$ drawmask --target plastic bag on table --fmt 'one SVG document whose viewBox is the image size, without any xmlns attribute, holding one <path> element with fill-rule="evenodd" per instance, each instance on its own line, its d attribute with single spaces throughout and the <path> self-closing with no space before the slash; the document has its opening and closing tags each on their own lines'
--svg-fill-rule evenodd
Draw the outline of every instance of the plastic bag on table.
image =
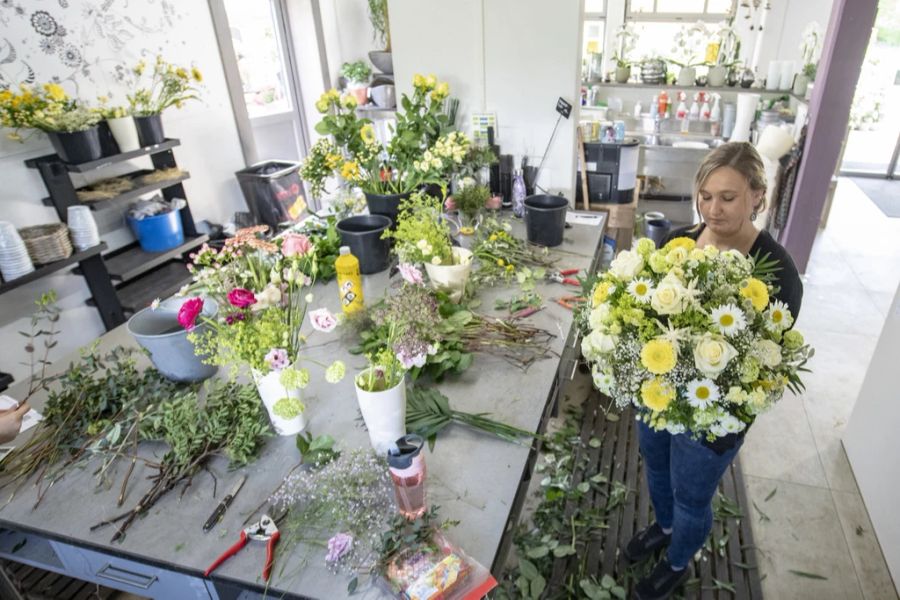
<svg viewBox="0 0 900 600">
<path fill-rule="evenodd" d="M 435 530 L 429 545 L 401 549 L 388 563 L 381 586 L 401 600 L 476 600 L 482 598 L 498 584 L 487 568 L 468 556 L 459 548 L 447 540 L 440 531 Z"/>
</svg>

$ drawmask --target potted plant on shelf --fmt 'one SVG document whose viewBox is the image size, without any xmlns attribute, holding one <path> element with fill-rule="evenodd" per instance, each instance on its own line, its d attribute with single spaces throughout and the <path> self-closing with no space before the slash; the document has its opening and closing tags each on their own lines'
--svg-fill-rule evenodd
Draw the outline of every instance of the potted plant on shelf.
<svg viewBox="0 0 900 600">
<path fill-rule="evenodd" d="M 131 108 L 141 145 L 145 147 L 161 143 L 165 140 L 161 118 L 162 112 L 172 106 L 180 109 L 186 101 L 199 99 L 199 89 L 195 86 L 202 81 L 202 73 L 195 67 L 187 68 L 179 67 L 165 61 L 161 56 L 157 56 L 152 68 L 150 80 L 146 87 L 137 87 L 133 93 L 127 96 Z M 141 59 L 131 71 L 138 78 L 142 78 L 147 70 L 147 64 Z"/>
<path fill-rule="evenodd" d="M 740 41 L 730 21 L 719 25 L 718 42 L 714 58 L 709 61 L 708 81 L 709 87 L 721 87 L 726 84 L 729 72 L 737 62 L 740 50 Z"/>
<path fill-rule="evenodd" d="M 442 204 L 440 200 L 429 196 L 416 193 L 401 203 L 398 224 L 395 231 L 386 231 L 384 235 L 395 240 L 395 250 L 402 264 L 423 264 L 433 287 L 439 290 L 446 291 L 453 302 L 458 302 L 462 299 L 471 270 L 472 252 L 468 249 L 452 246 L 448 220 L 442 216 Z"/>
<path fill-rule="evenodd" d="M 676 80 L 677 86 L 695 86 L 696 76 L 696 66 L 704 64 L 706 43 L 710 37 L 710 33 L 705 23 L 699 21 L 691 25 L 685 25 L 679 30 L 674 39 L 674 44 L 669 62 L 681 67 Z"/>
<path fill-rule="evenodd" d="M 370 67 L 361 61 L 348 62 L 343 64 L 340 72 L 347 82 L 347 89 L 355 98 L 358 106 L 365 106 L 368 102 L 368 85 L 371 72 Z"/>
<path fill-rule="evenodd" d="M 101 98 L 101 106 L 99 110 L 101 115 L 107 124 L 120 152 L 127 152 L 136 150 L 141 147 L 135 123 L 131 111 L 131 107 L 121 106 L 106 106 Z"/>
<path fill-rule="evenodd" d="M 445 210 L 450 211 L 456 211 L 459 223 L 459 234 L 464 235 L 473 235 L 482 221 L 482 212 L 488 205 L 491 199 L 490 191 L 488 187 L 476 183 L 473 178 L 460 185 L 459 189 L 445 201 Z"/>
<path fill-rule="evenodd" d="M 325 380 L 334 384 L 343 378 L 345 367 L 341 361 L 335 361 L 329 366 L 302 354 L 309 335 L 300 332 L 307 318 L 313 330 L 328 333 L 336 327 L 338 320 L 326 309 L 308 310 L 314 298 L 310 290 L 318 269 L 316 249 L 305 235 L 289 233 L 269 242 L 257 236 L 268 228 L 264 225 L 241 230 L 218 251 L 205 245 L 192 258 L 190 269 L 195 281 L 182 292 L 190 297 L 181 305 L 178 322 L 189 331 L 202 322 L 207 328 L 194 330 L 190 336 L 198 354 L 207 354 L 209 363 L 230 367 L 232 378 L 245 370 L 252 376 L 274 428 L 279 435 L 293 435 L 303 430 L 306 424 L 303 391 L 310 383 L 311 374 L 304 364 L 311 363 L 325 368 Z M 200 316 L 204 301 L 196 293 L 217 300 L 220 310 L 217 318 L 209 319 Z"/>
<path fill-rule="evenodd" d="M 24 141 L 30 134 L 23 134 L 21 130 L 34 130 L 46 133 L 55 150 L 64 162 L 79 163 L 99 159 L 102 155 L 98 126 L 101 117 L 97 112 L 70 98 L 59 84 L 49 83 L 38 88 L 22 84 L 17 92 L 10 89 L 0 91 L 0 125 L 15 130 L 8 134 L 9 139 Z"/>
<path fill-rule="evenodd" d="M 805 97 L 809 84 L 814 80 L 816 75 L 818 58 L 821 51 L 821 30 L 819 24 L 814 21 L 808 24 L 804 30 L 803 35 L 803 40 L 800 48 L 802 56 L 803 64 L 802 71 L 795 76 L 792 88 L 792 92 L 796 95 L 801 97 Z"/>
<path fill-rule="evenodd" d="M 370 60 L 377 69 L 383 73 L 388 74 L 393 74 L 391 43 L 389 24 L 388 4 L 387 0 L 368 0 L 368 9 L 369 19 L 372 26 L 375 40 L 382 45 L 383 50 L 370 51 L 368 55 Z"/>
<path fill-rule="evenodd" d="M 631 64 L 630 55 L 634 52 L 637 38 L 634 32 L 634 25 L 632 21 L 626 21 L 616 33 L 616 40 L 617 47 L 614 57 L 616 64 L 615 79 L 617 83 L 626 83 L 629 79 L 631 75 Z"/>
<path fill-rule="evenodd" d="M 325 192 L 327 178 L 337 175 L 349 186 L 359 187 L 365 194 L 370 213 L 386 215 L 395 223 L 400 201 L 426 185 L 432 184 L 440 187 L 445 195 L 447 181 L 463 164 L 470 146 L 469 140 L 463 133 L 453 130 L 453 120 L 444 112 L 444 102 L 449 94 L 449 86 L 432 76 L 415 75 L 412 97 L 404 95 L 401 100 L 401 108 L 396 114 L 396 124 L 393 137 L 386 144 L 377 140 L 371 120 L 359 117 L 355 111 L 356 101 L 353 96 L 342 96 L 335 90 L 329 90 L 316 103 L 317 110 L 324 115 L 314 129 L 323 136 L 311 149 L 301 168 L 301 175 L 310 186 L 313 195 L 318 196 Z"/>
</svg>

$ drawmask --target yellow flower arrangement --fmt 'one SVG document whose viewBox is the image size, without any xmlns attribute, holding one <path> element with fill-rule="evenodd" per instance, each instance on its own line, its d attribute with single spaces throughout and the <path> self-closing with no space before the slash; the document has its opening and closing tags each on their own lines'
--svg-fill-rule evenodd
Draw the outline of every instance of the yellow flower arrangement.
<svg viewBox="0 0 900 600">
<path fill-rule="evenodd" d="M 642 349 L 640 355 L 642 365 L 651 373 L 658 375 L 666 374 L 674 368 L 677 362 L 677 352 L 674 346 L 669 342 L 665 340 L 658 339 L 647 342 Z"/>
<path fill-rule="evenodd" d="M 347 161 L 343 163 L 341 168 L 340 173 L 343 178 L 348 181 L 355 181 L 359 179 L 360 175 L 360 171 L 358 163 L 354 161 Z"/>
<path fill-rule="evenodd" d="M 199 98 L 199 89 L 194 85 L 202 81 L 202 74 L 196 66 L 188 68 L 177 66 L 166 61 L 162 56 L 158 55 L 154 63 L 150 79 L 146 86 L 137 86 L 132 94 L 127 95 L 134 116 L 147 116 L 159 114 L 169 107 L 181 108 L 185 102 Z M 132 72 L 140 79 L 146 71 L 146 64 L 142 59 L 132 68 Z"/>
</svg>

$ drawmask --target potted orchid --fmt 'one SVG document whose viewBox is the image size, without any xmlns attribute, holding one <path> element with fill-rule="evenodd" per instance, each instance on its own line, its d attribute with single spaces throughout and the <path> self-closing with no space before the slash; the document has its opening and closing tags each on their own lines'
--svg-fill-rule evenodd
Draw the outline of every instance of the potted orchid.
<svg viewBox="0 0 900 600">
<path fill-rule="evenodd" d="M 636 45 L 637 37 L 634 30 L 634 21 L 626 21 L 616 33 L 616 40 L 617 47 L 614 57 L 616 64 L 615 78 L 617 83 L 626 83 L 629 79 L 631 75 L 631 62 L 630 55 L 634 52 Z"/>
<path fill-rule="evenodd" d="M 707 43 L 711 36 L 709 29 L 705 23 L 700 21 L 691 25 L 684 25 L 676 34 L 674 38 L 674 44 L 669 62 L 681 67 L 677 79 L 677 86 L 695 86 L 696 74 L 696 66 L 704 64 Z"/>
<path fill-rule="evenodd" d="M 732 24 L 727 21 L 721 23 L 718 27 L 718 43 L 716 47 L 714 63 L 709 62 L 708 83 L 711 87 L 723 87 L 727 80 L 729 70 L 736 64 L 740 49 L 740 40 Z"/>
<path fill-rule="evenodd" d="M 808 86 L 815 78 L 816 74 L 818 57 L 821 51 L 822 35 L 820 27 L 817 22 L 813 21 L 808 24 L 804 30 L 802 38 L 803 40 L 800 48 L 803 62 L 803 66 L 800 73 L 796 75 L 793 84 L 792 92 L 797 96 L 804 97 L 807 91 Z"/>
<path fill-rule="evenodd" d="M 315 248 L 307 236 L 290 232 L 270 242 L 258 237 L 267 226 L 257 226 L 240 231 L 218 251 L 205 245 L 192 258 L 193 284 L 183 291 L 185 295 L 201 293 L 216 300 L 221 308 L 217 319 L 207 319 L 200 316 L 204 300 L 196 296 L 184 301 L 178 320 L 185 329 L 193 329 L 199 320 L 208 326 L 190 336 L 200 354 L 207 354 L 209 363 L 230 366 L 234 377 L 243 369 L 248 370 L 253 378 L 274 428 L 281 435 L 293 435 L 305 429 L 305 406 L 302 401 L 303 390 L 310 382 L 310 373 L 305 364 L 310 363 L 325 368 L 325 380 L 334 384 L 344 377 L 345 365 L 340 361 L 325 365 L 302 354 L 308 336 L 301 334 L 301 327 L 307 319 L 314 330 L 329 333 L 337 326 L 337 318 L 326 309 L 308 310 L 314 299 L 310 289 L 318 270 Z"/>
<path fill-rule="evenodd" d="M 395 250 L 402 264 L 423 264 L 434 288 L 446 291 L 453 302 L 458 302 L 462 299 L 470 273 L 473 254 L 469 249 L 451 246 L 449 221 L 442 215 L 442 204 L 440 200 L 418 193 L 401 203 L 398 225 L 395 231 L 386 231 L 384 236 L 396 240 Z"/>
</svg>

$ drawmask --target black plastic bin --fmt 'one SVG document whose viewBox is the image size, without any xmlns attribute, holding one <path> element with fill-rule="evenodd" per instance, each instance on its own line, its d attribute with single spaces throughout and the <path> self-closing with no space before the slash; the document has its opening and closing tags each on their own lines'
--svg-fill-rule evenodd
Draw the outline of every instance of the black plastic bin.
<svg viewBox="0 0 900 600">
<path fill-rule="evenodd" d="M 299 174 L 300 163 L 283 160 L 269 160 L 250 166 L 235 173 L 249 209 L 256 223 L 268 225 L 274 232 L 280 224 L 296 222 L 306 209 L 307 205 L 303 193 L 302 181 Z"/>
</svg>

